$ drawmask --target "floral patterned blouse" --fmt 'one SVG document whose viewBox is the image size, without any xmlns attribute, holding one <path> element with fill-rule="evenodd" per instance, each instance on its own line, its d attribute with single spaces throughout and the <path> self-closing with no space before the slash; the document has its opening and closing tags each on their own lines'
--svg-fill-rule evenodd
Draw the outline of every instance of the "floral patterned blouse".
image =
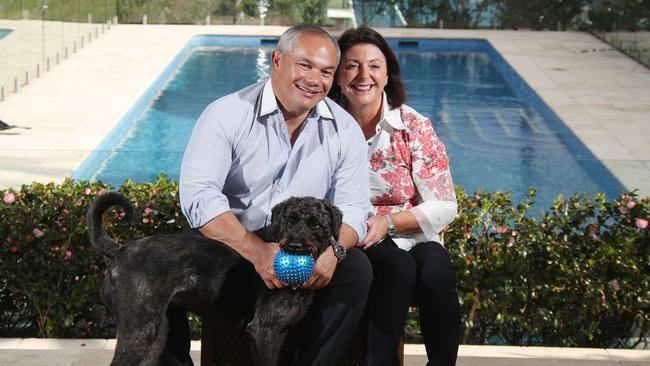
<svg viewBox="0 0 650 366">
<path fill-rule="evenodd" d="M 428 241 L 436 241 L 443 244 L 439 234 L 442 229 L 453 221 L 457 214 L 457 203 L 445 147 L 436 134 L 429 119 L 423 116 L 407 105 L 392 109 L 388 105 L 384 94 L 382 116 L 376 127 L 376 134 L 368 140 L 368 155 L 370 166 L 370 186 L 373 209 L 372 215 L 382 215 L 409 210 L 413 213 L 423 232 L 396 234 L 392 238 L 400 248 L 408 250 L 418 243 Z"/>
</svg>

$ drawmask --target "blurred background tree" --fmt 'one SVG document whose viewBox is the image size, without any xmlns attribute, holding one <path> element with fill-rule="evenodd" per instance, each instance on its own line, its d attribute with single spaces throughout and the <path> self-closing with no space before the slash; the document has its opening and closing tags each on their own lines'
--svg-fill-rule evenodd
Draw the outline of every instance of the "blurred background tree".
<svg viewBox="0 0 650 366">
<path fill-rule="evenodd" d="M 583 11 L 583 7 L 587 4 L 587 0 L 531 0 L 527 1 L 513 0 L 485 0 L 486 3 L 493 6 L 496 24 L 501 28 L 511 29 L 530 28 L 536 30 L 548 29 L 551 30 L 565 30 L 572 24 L 575 17 Z"/>
<path fill-rule="evenodd" d="M 329 2 L 329 0 L 303 0 L 294 2 L 295 6 L 298 8 L 300 17 L 301 17 L 301 22 L 308 23 L 312 23 L 322 25 L 324 25 L 326 20 L 326 13 Z"/>
</svg>

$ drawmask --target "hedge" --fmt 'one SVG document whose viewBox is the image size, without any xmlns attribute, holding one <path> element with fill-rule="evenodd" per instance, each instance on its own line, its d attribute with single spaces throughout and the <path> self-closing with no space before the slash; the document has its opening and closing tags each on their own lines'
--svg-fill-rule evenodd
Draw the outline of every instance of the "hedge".
<svg viewBox="0 0 650 366">
<path fill-rule="evenodd" d="M 535 190 L 531 189 L 522 203 L 513 204 L 508 193 L 477 191 L 470 195 L 458 186 L 459 216 L 443 233 L 457 274 L 459 294 L 463 312 L 463 344 L 507 343 L 513 345 L 577 346 L 590 347 L 629 347 L 645 340 L 650 324 L 650 198 L 638 198 L 633 191 L 608 202 L 602 195 L 591 196 L 580 194 L 555 200 L 554 205 L 545 211 L 534 209 Z M 60 184 L 26 184 L 19 190 L 0 190 L 0 337 L 114 337 L 114 320 L 99 299 L 98 291 L 103 279 L 103 263 L 89 246 L 84 215 L 88 205 L 96 196 L 114 188 L 106 184 L 67 180 Z M 162 176 L 154 183 L 137 184 L 128 181 L 118 189 L 135 203 L 136 213 L 130 225 L 123 222 L 121 211 L 114 211 L 105 217 L 105 226 L 110 235 L 122 242 L 156 233 L 180 232 L 186 225 L 179 208 L 178 184 Z M 415 340 L 419 337 L 416 311 L 407 323 L 407 339 Z M 193 327 L 197 329 L 198 320 L 193 319 Z"/>
</svg>

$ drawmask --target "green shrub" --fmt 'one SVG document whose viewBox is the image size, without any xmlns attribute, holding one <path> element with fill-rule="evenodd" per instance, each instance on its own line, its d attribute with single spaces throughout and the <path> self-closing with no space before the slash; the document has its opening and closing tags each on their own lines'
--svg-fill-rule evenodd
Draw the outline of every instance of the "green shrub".
<svg viewBox="0 0 650 366">
<path fill-rule="evenodd" d="M 0 259 L 0 302 L 3 306 L 0 311 L 0 336 L 81 337 L 93 337 L 114 335 L 106 308 L 100 302 L 98 293 L 103 277 L 102 273 L 103 263 L 90 247 L 87 237 L 85 214 L 89 203 L 98 195 L 111 188 L 101 183 L 75 182 L 67 180 L 61 185 L 35 183 L 16 192 L 10 190 L 3 193 L 3 200 L 0 204 L 0 239 L 2 255 Z M 119 190 L 133 201 L 136 209 L 132 225 L 127 227 L 117 212 L 113 213 L 115 220 L 106 220 L 105 226 L 110 235 L 123 242 L 131 239 L 163 232 L 180 232 L 186 221 L 181 217 L 178 201 L 178 188 L 176 183 L 161 178 L 154 184 L 134 184 L 128 181 Z"/>
<path fill-rule="evenodd" d="M 548 211 L 534 212 L 534 190 L 521 204 L 513 205 L 508 194 L 479 192 L 468 195 L 459 187 L 459 218 L 443 232 L 459 281 L 459 294 L 463 310 L 463 342 L 473 344 L 502 342 L 521 345 L 578 346 L 630 346 L 628 340 L 635 331 L 643 338 L 649 327 L 650 299 L 650 238 L 646 220 L 650 217 L 650 202 L 648 198 L 638 199 L 633 192 L 608 202 L 600 194 L 593 197 L 579 195 L 566 199 L 558 199 Z M 74 182 L 68 180 L 59 185 L 34 183 L 17 190 L 0 191 L 0 252 L 0 337 L 113 337 L 114 331 L 110 315 L 99 299 L 98 291 L 102 281 L 103 263 L 89 247 L 84 216 L 89 202 L 111 187 L 100 183 Z M 136 184 L 127 181 L 119 190 L 135 203 L 136 213 L 130 225 L 124 223 L 119 210 L 106 214 L 104 226 L 111 236 L 122 242 L 156 233 L 181 232 L 186 225 L 178 204 L 178 185 L 162 176 L 156 183 Z M 407 323 L 407 339 L 418 338 L 417 314 Z M 198 320 L 193 317 L 193 329 L 198 330 Z"/>
<path fill-rule="evenodd" d="M 532 213 L 535 191 L 531 190 L 527 198 L 520 204 L 513 206 L 508 194 L 477 192 L 469 196 L 459 189 L 458 194 L 460 209 L 459 217 L 446 231 L 445 240 L 451 254 L 459 281 L 459 295 L 462 299 L 464 318 L 463 343 L 483 344 L 493 342 L 522 345 L 621 347 L 635 329 L 644 335 L 649 326 L 650 302 L 650 242 L 647 221 L 650 216 L 650 203 L 647 197 L 639 201 L 633 193 L 624 195 L 617 200 L 608 202 L 601 194 L 591 198 L 585 195 L 576 195 L 567 199 L 557 199 L 547 212 Z"/>
</svg>

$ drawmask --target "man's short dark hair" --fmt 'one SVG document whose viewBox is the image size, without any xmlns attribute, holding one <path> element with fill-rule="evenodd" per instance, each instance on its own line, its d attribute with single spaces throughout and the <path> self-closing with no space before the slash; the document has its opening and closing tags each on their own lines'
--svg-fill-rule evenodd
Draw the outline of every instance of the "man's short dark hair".
<svg viewBox="0 0 650 366">
<path fill-rule="evenodd" d="M 384 38 L 377 32 L 370 28 L 363 26 L 359 26 L 361 27 L 349 29 L 342 34 L 338 41 L 341 55 L 344 55 L 347 50 L 356 45 L 361 44 L 370 44 L 374 45 L 382 52 L 386 59 L 387 63 L 388 81 L 385 90 L 387 97 L 387 101 L 391 109 L 401 106 L 406 101 L 406 91 L 400 67 L 396 56 Z M 345 101 L 340 88 L 336 82 L 329 91 L 329 97 L 338 102 Z"/>
</svg>

